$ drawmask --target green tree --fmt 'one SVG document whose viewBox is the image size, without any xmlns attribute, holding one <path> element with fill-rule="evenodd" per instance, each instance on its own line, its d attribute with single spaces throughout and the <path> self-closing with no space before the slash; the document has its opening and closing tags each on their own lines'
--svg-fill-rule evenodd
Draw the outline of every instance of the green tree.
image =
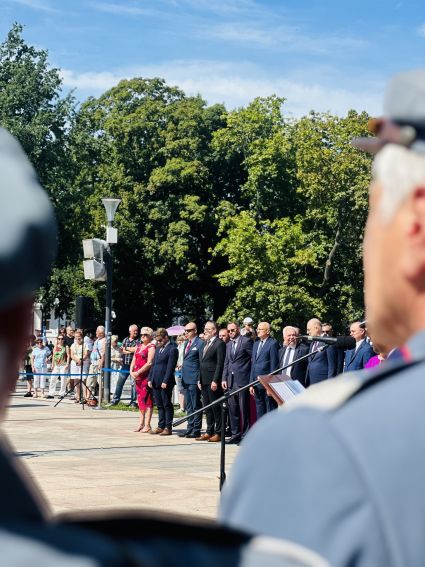
<svg viewBox="0 0 425 567">
<path fill-rule="evenodd" d="M 186 313 L 198 318 L 216 309 L 215 301 L 224 301 L 217 282 L 212 276 L 215 268 L 210 265 L 210 246 L 215 243 L 217 230 L 213 211 L 221 198 L 222 188 L 213 175 L 215 164 L 210 147 L 213 132 L 224 125 L 224 108 L 219 105 L 208 107 L 200 97 L 187 97 L 177 88 L 167 86 L 163 80 L 137 78 L 124 81 L 97 99 L 91 98 L 81 106 L 72 135 L 72 152 L 74 161 L 80 165 L 71 192 L 76 196 L 76 215 L 85 217 L 82 236 L 103 236 L 104 212 L 100 200 L 104 196 L 115 196 L 123 199 L 116 217 L 120 241 L 115 248 L 114 286 L 115 310 L 126 326 L 130 320 L 149 322 L 153 324 L 170 322 L 173 317 Z"/>
<path fill-rule="evenodd" d="M 254 207 L 238 213 L 237 207 L 229 204 L 222 210 L 220 228 L 221 239 L 213 253 L 228 260 L 228 269 L 216 274 L 222 286 L 232 286 L 235 293 L 222 318 L 250 315 L 271 321 L 276 329 L 287 323 L 304 325 L 306 319 L 313 316 L 330 318 L 338 327 L 363 313 L 363 283 L 361 261 L 362 237 L 367 211 L 367 189 L 369 182 L 370 159 L 351 148 L 350 141 L 354 135 L 364 135 L 367 130 L 367 115 L 351 112 L 344 118 L 313 113 L 295 123 L 284 133 L 276 134 L 286 138 L 285 152 L 287 168 L 295 173 L 288 177 L 294 185 L 281 188 L 296 199 L 285 209 L 277 207 L 280 219 L 275 217 L 275 213 L 259 219 Z M 248 179 L 250 161 L 245 160 Z"/>
</svg>

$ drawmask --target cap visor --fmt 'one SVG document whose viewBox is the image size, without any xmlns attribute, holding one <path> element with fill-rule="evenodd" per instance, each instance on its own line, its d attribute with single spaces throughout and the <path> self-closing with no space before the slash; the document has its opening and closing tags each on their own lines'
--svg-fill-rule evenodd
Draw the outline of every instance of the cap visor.
<svg viewBox="0 0 425 567">
<path fill-rule="evenodd" d="M 381 139 L 370 137 L 358 137 L 360 138 L 355 138 L 351 140 L 351 145 L 363 151 L 374 154 L 378 152 L 383 147 L 383 143 Z"/>
</svg>

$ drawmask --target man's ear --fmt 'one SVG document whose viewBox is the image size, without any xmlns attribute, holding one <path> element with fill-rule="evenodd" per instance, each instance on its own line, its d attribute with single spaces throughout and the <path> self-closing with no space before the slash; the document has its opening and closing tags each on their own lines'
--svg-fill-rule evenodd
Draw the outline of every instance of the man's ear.
<svg viewBox="0 0 425 567">
<path fill-rule="evenodd" d="M 408 211 L 406 215 L 406 229 L 404 235 L 407 244 L 403 247 L 402 270 L 411 283 L 418 287 L 425 289 L 425 186 L 416 188 L 409 197 Z"/>
</svg>

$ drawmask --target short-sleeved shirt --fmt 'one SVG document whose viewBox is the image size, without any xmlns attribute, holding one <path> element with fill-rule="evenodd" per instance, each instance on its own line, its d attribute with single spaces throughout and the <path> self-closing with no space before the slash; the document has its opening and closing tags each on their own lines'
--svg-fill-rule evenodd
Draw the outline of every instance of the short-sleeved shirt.
<svg viewBox="0 0 425 567">
<path fill-rule="evenodd" d="M 92 364 L 96 364 L 100 359 L 105 350 L 106 337 L 103 338 L 94 340 L 93 348 L 90 355 L 90 360 Z"/>
<path fill-rule="evenodd" d="M 74 337 L 70 337 L 67 335 L 65 335 L 64 338 L 64 345 L 70 348 L 73 345 L 74 341 Z"/>
<path fill-rule="evenodd" d="M 124 349 L 137 347 L 141 342 L 137 339 L 131 339 L 127 337 L 123 340 L 122 347 Z M 130 366 L 131 363 L 134 355 L 134 353 L 123 353 L 122 356 L 122 361 L 124 365 Z"/>
<path fill-rule="evenodd" d="M 43 368 L 47 366 L 47 359 L 50 355 L 50 350 L 46 347 L 42 348 L 38 348 L 37 346 L 33 348 L 32 354 L 34 358 L 34 367 L 37 368 Z"/>
</svg>

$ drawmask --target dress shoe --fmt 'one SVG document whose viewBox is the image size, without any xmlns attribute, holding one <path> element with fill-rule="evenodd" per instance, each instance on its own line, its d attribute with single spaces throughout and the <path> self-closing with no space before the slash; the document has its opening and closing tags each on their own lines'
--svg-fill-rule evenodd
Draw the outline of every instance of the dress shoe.
<svg viewBox="0 0 425 567">
<path fill-rule="evenodd" d="M 23 397 L 33 397 L 33 394 L 31 392 L 27 392 Z"/>
<path fill-rule="evenodd" d="M 198 439 L 196 438 L 200 436 L 193 433 L 190 433 L 185 435 L 185 438 Z"/>
<path fill-rule="evenodd" d="M 214 434 L 214 435 L 210 437 L 208 441 L 211 442 L 215 443 L 216 442 L 220 442 L 221 440 L 221 435 L 217 434 Z"/>
<path fill-rule="evenodd" d="M 241 439 L 237 437 L 233 437 L 231 438 L 226 440 L 225 443 L 228 444 L 239 444 L 241 440 Z"/>
<path fill-rule="evenodd" d="M 48 395 L 44 397 L 46 398 L 44 399 L 54 399 L 54 396 L 50 395 Z"/>
<path fill-rule="evenodd" d="M 150 433 L 154 435 L 156 434 L 160 434 L 165 430 L 162 428 L 157 427 L 157 428 L 150 432 Z"/>
<path fill-rule="evenodd" d="M 177 436 L 181 438 L 185 438 L 186 437 L 186 433 L 184 432 L 179 432 L 178 431 Z"/>
<path fill-rule="evenodd" d="M 197 437 L 196 438 L 197 441 L 207 441 L 212 437 L 209 434 L 205 433 Z"/>
<path fill-rule="evenodd" d="M 158 435 L 163 436 L 167 436 L 172 435 L 172 431 L 170 429 L 166 428 Z"/>
</svg>

